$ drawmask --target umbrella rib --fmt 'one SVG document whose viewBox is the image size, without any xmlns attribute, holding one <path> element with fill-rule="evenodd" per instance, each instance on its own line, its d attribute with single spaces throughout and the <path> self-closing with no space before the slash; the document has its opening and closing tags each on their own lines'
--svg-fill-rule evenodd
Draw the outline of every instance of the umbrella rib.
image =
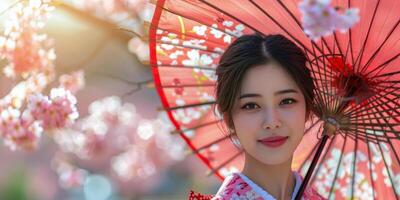
<svg viewBox="0 0 400 200">
<path fill-rule="evenodd" d="M 204 25 L 211 29 L 214 29 L 222 32 L 233 37 L 237 38 L 239 36 L 230 33 L 221 29 L 219 29 L 204 23 L 199 21 L 198 19 L 185 15 L 181 14 L 176 12 L 163 7 L 159 7 L 162 9 L 177 16 L 180 16 L 187 19 Z"/>
<path fill-rule="evenodd" d="M 368 160 L 369 168 L 370 178 L 370 182 L 372 185 L 372 196 L 375 197 L 375 181 L 373 181 L 373 177 L 372 164 L 371 151 L 370 146 L 370 142 L 366 137 L 366 142 L 368 150 Z"/>
<path fill-rule="evenodd" d="M 320 75 L 319 77 L 325 76 L 329 76 L 330 79 L 328 80 L 332 81 L 335 75 L 333 72 L 334 71 L 323 71 L 323 72 L 318 69 L 323 67 L 319 65 L 319 63 L 315 64 L 318 65 L 313 67 L 312 63 L 310 62 L 311 67 L 310 67 L 312 71 L 314 71 Z M 321 82 L 324 81 L 329 81 L 326 79 L 314 77 L 317 78 L 315 79 Z M 324 61 L 323 63 L 325 63 Z"/>
<path fill-rule="evenodd" d="M 364 118 L 369 114 L 362 114 L 364 115 L 351 116 L 354 117 L 359 117 L 363 119 Z M 390 119 L 394 117 L 398 117 L 396 116 L 387 116 L 382 118 Z M 352 122 L 357 123 L 357 119 L 356 121 L 352 120 L 349 122 Z M 370 118 L 373 119 L 382 119 L 380 118 Z M 378 112 L 373 112 L 376 113 Z M 399 114 L 398 116 L 400 116 Z"/>
<path fill-rule="evenodd" d="M 190 49 L 200 50 L 203 51 L 211 53 L 213 53 L 217 54 L 222 55 L 222 52 L 218 51 L 208 50 L 210 49 L 204 49 L 199 47 L 193 46 L 195 45 L 191 46 L 187 45 L 179 44 L 174 43 L 160 40 L 157 39 L 156 41 L 155 39 L 156 43 L 161 44 L 165 44 L 174 46 L 179 47 Z"/>
<path fill-rule="evenodd" d="M 331 196 L 333 193 L 333 192 L 335 185 L 337 177 L 338 177 L 339 169 L 340 168 L 343 155 L 343 152 L 347 142 L 347 134 L 345 134 L 344 141 L 342 146 L 341 153 L 339 157 L 339 161 L 335 171 L 335 174 L 333 179 L 332 184 L 328 197 L 329 200 Z"/>
<path fill-rule="evenodd" d="M 255 32 L 260 33 L 258 34 L 265 35 L 257 29 L 248 24 L 234 16 L 228 13 L 212 4 L 204 0 L 199 0 L 199 1 L 220 12 L 223 13 L 228 16 L 245 25 L 251 29 Z"/>
<path fill-rule="evenodd" d="M 366 72 L 366 76 L 368 76 L 372 73 L 373 73 L 377 70 L 381 68 L 385 68 L 388 64 L 397 59 L 400 55 L 400 53 L 398 53 L 398 54 L 389 59 L 385 61 L 381 64 L 379 65 L 374 69 L 367 73 Z M 386 74 L 382 74 L 380 75 L 375 75 L 371 77 L 377 77 L 386 76 Z"/>
<path fill-rule="evenodd" d="M 392 186 L 392 188 L 397 187 L 394 183 L 392 179 L 390 171 L 388 166 L 384 155 L 382 150 L 381 143 L 378 143 L 378 146 L 383 160 L 387 171 L 388 176 Z M 398 198 L 398 197 L 396 193 L 397 192 L 393 190 L 394 194 L 394 195 L 396 198 L 397 200 Z M 376 134 L 372 134 L 376 137 L 378 136 Z M 385 135 L 387 134 L 384 131 Z M 395 153 L 395 149 L 393 149 L 394 151 Z M 390 143 L 389 139 L 388 142 Z"/>
<path fill-rule="evenodd" d="M 369 65 L 376 56 L 378 52 L 380 52 L 381 49 L 385 44 L 391 36 L 396 29 L 400 23 L 400 18 L 395 25 L 391 30 L 387 36 L 386 36 L 384 41 L 381 44 L 375 51 L 364 66 L 363 69 L 365 70 L 361 70 L 362 73 L 365 72 L 365 71 Z M 367 76 L 369 74 L 368 72 Z"/>
<path fill-rule="evenodd" d="M 199 35 L 195 34 L 192 35 L 180 32 L 173 29 L 168 29 L 157 27 L 151 24 L 152 23 L 146 23 L 145 21 L 145 23 L 149 28 L 159 30 L 165 31 L 171 33 L 177 34 L 178 35 L 185 36 L 191 38 L 203 40 L 207 40 L 209 38 L 201 37 Z M 205 24 L 202 24 L 209 28 L 217 30 L 225 34 L 230 36 L 237 37 L 237 36 L 230 34 L 219 29 L 215 27 L 211 27 Z M 207 42 L 215 44 L 217 46 L 225 46 L 226 44 L 221 43 L 209 40 Z M 167 9 L 166 12 L 169 12 Z M 192 19 L 187 19 L 190 20 Z M 174 12 L 173 14 L 175 14 Z M 186 18 L 185 16 L 184 18 Z M 200 23 L 199 21 L 198 23 Z"/>
<path fill-rule="evenodd" d="M 336 106 L 337 104 L 338 106 L 339 102 L 337 98 L 332 98 L 331 96 L 330 101 L 331 103 L 330 108 L 335 108 Z M 324 55 L 323 62 L 324 71 L 327 71 L 326 66 L 325 59 L 326 59 Z M 333 86 L 334 85 L 330 84 L 330 88 L 328 88 L 332 91 L 335 91 Z M 330 67 L 330 74 L 334 75 L 333 74 L 332 67 Z M 323 74 L 325 75 L 325 80 L 327 80 L 328 79 L 326 75 L 327 74 Z M 330 77 L 332 81 L 333 78 L 334 77 Z M 324 47 L 323 45 L 322 48 Z"/>
<path fill-rule="evenodd" d="M 215 144 L 219 143 L 226 140 L 227 139 L 231 137 L 228 135 L 226 136 L 225 136 L 216 140 L 213 141 L 203 146 L 193 150 L 191 153 L 192 154 L 194 154 L 201 153 L 199 152 L 210 147 Z"/>
<path fill-rule="evenodd" d="M 287 34 L 300 45 L 307 51 L 310 52 L 312 52 L 303 44 L 287 30 L 279 23 L 270 15 L 263 9 L 257 4 L 252 0 L 249 0 L 250 2 L 262 12 L 271 20 L 278 26 Z M 316 48 L 320 51 L 319 52 L 323 54 L 323 50 L 322 52 L 319 47 Z M 314 42 L 312 41 L 313 46 L 316 46 Z M 200 0 L 202 1 L 204 0 Z"/>
<path fill-rule="evenodd" d="M 393 81 L 382 81 L 382 83 L 390 83 L 394 85 L 398 84 L 399 82 L 400 84 L 400 79 L 399 81 L 395 80 L 391 80 Z M 383 87 L 386 88 L 388 87 Z"/>
<path fill-rule="evenodd" d="M 377 75 L 381 73 L 387 66 L 388 68 L 388 64 L 386 64 L 384 65 L 378 69 L 377 68 L 376 66 L 374 70 L 375 74 L 376 75 Z M 395 43 L 395 44 L 399 42 L 400 40 L 399 38 Z M 380 70 L 376 72 L 375 73 L 376 70 Z M 393 49 L 393 46 L 390 48 Z"/>
<path fill-rule="evenodd" d="M 366 114 L 359 115 L 357 114 L 365 112 L 366 110 L 373 109 L 377 108 L 377 106 L 373 106 L 369 105 L 365 106 L 361 106 L 364 104 L 360 104 L 355 107 L 351 108 L 353 109 L 348 109 L 347 112 L 344 113 L 344 117 L 345 116 L 352 118 L 354 116 L 362 116 Z M 373 101 L 371 100 L 377 101 L 378 99 L 378 97 L 374 97 L 373 99 L 371 98 L 368 99 L 368 101 Z M 388 110 L 391 110 L 389 107 Z"/>
<path fill-rule="evenodd" d="M 322 110 L 321 104 L 324 105 L 326 105 L 326 103 L 324 99 L 323 100 L 323 96 L 319 95 L 321 94 L 317 92 L 316 94 L 317 98 L 317 102 L 320 102 L 316 104 L 319 109 Z M 311 67 L 312 67 L 312 62 L 311 64 L 310 59 L 308 55 L 308 52 L 305 53 L 305 54 L 308 61 Z M 316 77 L 315 72 L 315 70 L 311 70 L 313 69 L 310 70 L 314 77 Z M 320 67 L 316 68 L 319 69 L 319 68 Z M 314 80 L 313 80 L 313 81 L 317 82 Z M 316 61 L 317 63 L 317 60 Z"/>
<path fill-rule="evenodd" d="M 325 66 L 327 66 L 325 62 L 326 62 L 326 58 L 327 57 L 323 56 L 323 64 L 324 72 L 328 72 L 327 67 Z M 334 97 L 332 101 L 332 98 L 330 98 L 331 105 L 330 108 L 334 108 L 334 107 L 337 103 L 336 104 L 335 99 L 338 100 L 335 98 Z M 330 85 L 330 87 L 328 87 L 326 91 L 328 92 L 328 90 L 333 91 L 334 91 L 334 89 L 333 85 Z M 330 80 L 334 79 L 333 78 L 333 71 L 332 67 L 328 69 L 330 69 L 330 74 L 332 75 Z M 328 74 L 324 73 L 325 77 L 325 80 L 328 80 L 327 75 Z M 328 96 L 327 96 L 328 98 L 330 97 Z M 323 46 L 322 47 L 323 49 Z"/>
<path fill-rule="evenodd" d="M 368 114 L 364 114 L 358 115 L 358 113 L 364 112 L 370 109 L 376 109 L 380 106 L 376 104 L 375 105 L 366 107 L 364 109 L 360 109 L 356 112 L 353 112 L 353 114 L 349 116 L 351 117 L 354 116 L 364 116 Z M 399 112 L 395 109 L 389 107 L 385 107 L 387 108 L 382 110 L 377 110 L 372 113 L 385 112 L 392 111 L 396 112 L 396 116 L 400 116 L 400 112 Z M 385 104 L 389 102 L 384 102 L 380 99 L 379 98 L 375 98 L 374 100 L 371 99 L 367 100 L 371 103 L 378 101 L 379 101 L 383 104 Z M 389 116 L 394 117 L 394 116 L 388 115 Z"/>
<path fill-rule="evenodd" d="M 392 188 L 396 187 L 398 187 L 394 184 L 393 179 L 388 166 L 387 163 L 387 162 L 384 155 L 383 156 L 382 148 L 380 144 L 378 144 L 379 149 L 382 157 L 384 161 L 385 167 L 388 174 L 388 176 L 392 186 Z M 396 195 L 396 191 L 392 190 L 394 192 L 394 196 L 395 196 L 397 200 L 399 199 L 397 193 Z"/>
<path fill-rule="evenodd" d="M 371 127 L 367 128 L 368 127 L 362 127 L 358 126 L 358 129 L 357 129 L 353 127 L 344 128 L 341 130 L 346 131 L 346 134 L 353 135 L 355 136 L 354 131 L 358 131 L 360 136 L 364 137 L 368 137 L 372 140 L 378 139 L 378 140 L 382 142 L 382 141 L 386 141 L 386 138 L 390 136 L 386 136 L 380 135 L 376 137 L 374 135 L 374 138 L 371 137 L 371 132 L 367 132 L 367 131 L 382 132 L 386 133 L 387 130 L 381 129 L 374 127 L 376 128 Z M 392 138 L 396 138 L 394 137 L 389 137 Z"/>
<path fill-rule="evenodd" d="M 393 94 L 393 92 L 390 92 L 391 95 L 395 96 L 397 101 L 393 101 L 395 100 L 393 99 L 388 98 L 386 95 L 381 95 L 380 94 L 381 98 L 377 98 L 376 102 L 377 101 L 382 100 L 382 98 L 387 100 L 384 105 L 385 105 L 389 102 L 395 104 L 399 109 L 400 105 L 398 101 L 400 96 L 397 94 Z M 400 113 L 397 109 L 393 109 L 394 112 L 399 115 Z M 390 108 L 389 106 L 388 108 Z"/>
<path fill-rule="evenodd" d="M 395 75 L 400 73 L 400 71 L 396 71 L 394 72 L 386 73 L 378 75 L 373 76 L 373 78 L 377 78 L 389 76 Z M 396 83 L 400 83 L 400 81 L 381 81 L 384 82 L 389 82 L 393 83 L 392 82 Z M 397 56 L 397 57 L 400 56 L 400 52 Z"/>
<path fill-rule="evenodd" d="M 353 65 L 353 66 L 357 66 L 357 65 L 358 59 L 360 64 L 361 64 L 362 59 L 365 49 L 365 47 L 371 31 L 372 25 L 374 23 L 375 17 L 376 14 L 380 3 L 380 0 L 378 0 L 375 6 L 373 15 L 371 21 L 370 21 L 367 33 L 366 38 L 363 43 L 362 47 L 359 54 L 358 55 L 354 64 Z M 357 72 L 359 72 L 358 70 Z"/>
<path fill-rule="evenodd" d="M 350 35 L 351 31 L 351 28 L 348 32 L 349 32 L 349 36 L 347 37 L 351 37 L 349 39 L 349 41 L 346 48 L 346 53 L 344 55 L 344 60 L 347 60 L 349 52 L 349 51 L 353 52 L 352 48 L 351 50 L 352 46 L 351 33 Z M 352 62 L 352 66 L 354 66 L 354 59 L 352 55 L 351 54 L 352 59 L 351 64 Z"/>
<path fill-rule="evenodd" d="M 175 130 L 170 133 L 172 134 L 183 134 L 184 132 L 196 130 L 196 129 L 200 128 L 214 124 L 215 124 L 222 121 L 223 120 L 217 120 L 213 121 L 202 124 L 188 128 L 187 128 L 183 130 Z"/>
<path fill-rule="evenodd" d="M 178 85 L 160 85 L 161 87 L 166 88 L 185 88 L 200 87 L 198 88 L 205 87 L 213 87 L 216 85 L 214 84 L 180 84 Z"/>
<path fill-rule="evenodd" d="M 389 85 L 387 86 L 381 85 L 377 85 L 376 88 L 381 88 L 381 90 L 387 89 L 388 87 L 394 89 L 392 90 L 398 91 L 400 89 L 400 85 L 398 86 L 394 86 L 400 83 L 399 81 L 383 81 L 380 83 L 385 83 Z M 392 96 L 396 97 L 400 97 L 400 94 L 395 93 L 391 93 Z"/>
<path fill-rule="evenodd" d="M 382 136 L 376 137 L 372 137 L 370 133 L 366 132 L 366 130 L 376 131 L 380 131 L 381 130 L 369 129 L 363 128 L 360 130 L 361 129 L 350 128 L 346 129 L 341 129 L 345 132 L 344 133 L 350 136 L 355 136 L 350 138 L 355 139 L 356 134 L 352 133 L 355 131 L 358 131 L 359 133 L 359 137 L 371 139 L 369 140 L 373 141 L 386 142 L 386 137 Z"/>
<path fill-rule="evenodd" d="M 349 36 L 349 42 L 348 44 L 350 48 L 350 53 L 353 67 L 354 65 L 354 51 L 353 47 L 352 34 L 352 29 L 350 28 L 348 32 Z M 348 0 L 348 8 L 352 7 L 351 6 L 351 0 Z M 347 51 L 346 53 L 346 59 L 347 57 Z"/>
<path fill-rule="evenodd" d="M 358 105 L 352 109 L 349 109 L 348 112 L 345 113 L 345 116 L 352 118 L 354 116 L 361 116 L 356 114 L 364 112 L 367 110 L 375 109 L 379 106 L 376 105 L 372 106 L 370 105 L 362 107 L 361 108 L 362 104 L 360 104 Z M 379 95 L 382 97 L 375 96 L 372 100 L 372 98 L 367 99 L 370 103 L 381 100 L 381 98 L 387 98 L 386 95 L 393 93 L 391 92 L 387 92 L 384 94 Z M 396 112 L 397 115 L 400 115 L 400 113 L 395 109 L 393 110 L 392 108 L 388 107 L 387 110 L 392 110 Z M 389 99 L 387 102 L 383 102 L 381 103 L 386 103 L 390 101 Z M 380 112 L 382 112 L 382 110 L 381 110 Z M 387 111 L 385 110 L 383 110 L 383 111 Z M 375 111 L 378 112 L 379 112 L 379 111 Z M 391 101 L 393 101 L 392 99 Z"/>
<path fill-rule="evenodd" d="M 319 77 L 322 79 L 323 79 L 322 75 L 324 75 L 326 81 L 327 79 L 327 75 L 326 73 L 321 74 L 321 68 L 319 63 L 319 59 L 316 59 L 317 69 L 320 75 Z M 327 96 L 321 96 L 326 98 L 321 98 L 322 101 L 323 99 L 323 105 L 329 105 L 329 98 L 328 100 Z M 325 57 L 322 57 L 322 64 L 324 71 L 325 72 L 327 72 L 325 62 Z M 312 48 L 314 55 L 316 55 L 315 52 L 315 46 L 312 46 Z M 327 93 L 328 91 L 328 87 L 322 87 L 322 88 L 324 92 L 324 88 Z M 311 71 L 313 71 L 315 70 L 311 68 Z M 321 108 L 321 110 L 324 110 L 324 108 Z"/>
<path fill-rule="evenodd" d="M 344 56 L 342 51 L 342 47 L 340 45 L 339 41 L 338 41 L 336 32 L 333 33 L 333 34 L 335 42 L 338 47 L 338 48 L 340 55 L 343 55 Z M 344 57 L 344 61 L 346 61 L 346 57 Z"/>
<path fill-rule="evenodd" d="M 379 101 L 381 103 L 380 106 L 384 106 L 388 109 L 391 109 L 392 112 L 391 113 L 387 113 L 389 117 L 394 111 L 397 115 L 395 116 L 399 116 L 400 114 L 400 112 L 396 109 L 391 108 L 391 107 L 385 104 L 388 102 L 384 102 L 380 99 L 381 100 L 376 100 Z M 396 100 L 397 100 L 395 103 L 393 99 L 392 99 L 387 100 L 393 103 L 396 104 L 397 107 L 399 107 L 398 99 L 399 101 L 398 97 Z M 398 122 L 400 121 L 395 119 L 397 118 L 392 118 L 396 121 Z M 386 97 L 382 97 L 387 99 L 389 98 Z M 379 107 L 378 105 L 377 107 Z M 386 110 L 385 111 L 386 113 Z"/>
<path fill-rule="evenodd" d="M 179 106 L 164 108 L 166 111 L 176 110 L 179 109 L 183 109 L 193 107 L 208 105 L 211 105 L 216 103 L 215 101 L 211 101 L 209 102 L 205 102 L 196 104 L 192 104 L 188 105 Z"/>
<path fill-rule="evenodd" d="M 329 74 L 328 77 L 329 75 L 332 79 L 335 74 L 331 73 L 333 72 L 327 71 L 323 72 L 319 71 L 317 72 L 315 72 L 321 75 L 325 75 Z M 318 66 L 310 68 L 314 71 L 315 71 L 317 70 L 313 68 L 320 67 Z M 325 79 L 316 79 L 322 81 Z M 327 81 L 326 79 L 325 81 Z"/>
<path fill-rule="evenodd" d="M 356 136 L 355 141 L 354 149 L 353 164 L 353 168 L 351 174 L 351 179 L 352 177 L 351 184 L 351 198 L 349 199 L 353 199 L 354 195 L 355 178 L 355 173 L 357 157 L 356 155 L 357 155 L 358 139 L 358 135 L 356 131 L 354 132 L 355 134 L 355 138 Z M 356 128 L 357 130 L 357 125 Z"/>
<path fill-rule="evenodd" d="M 384 133 L 387 139 L 387 142 L 390 146 L 397 160 L 398 164 L 400 164 L 400 160 L 399 155 L 397 155 L 395 148 L 394 148 L 392 143 L 388 136 L 387 135 L 385 131 Z M 390 128 L 392 132 L 396 132 L 395 131 L 392 127 L 388 127 Z M 383 119 L 387 124 L 388 122 L 388 121 L 384 119 Z M 381 115 L 381 113 L 378 114 Z M 376 116 L 376 114 L 373 115 Z"/>
<path fill-rule="evenodd" d="M 343 125 L 353 125 L 366 126 L 364 127 L 369 126 L 380 126 L 383 124 L 379 123 L 359 123 L 355 122 L 353 123 L 340 123 Z M 400 123 L 393 124 L 393 123 L 391 124 L 387 124 L 387 126 L 391 127 L 395 126 L 400 125 Z"/>
<path fill-rule="evenodd" d="M 355 107 L 351 109 L 348 109 L 347 112 L 344 113 L 345 116 L 350 116 L 356 112 L 356 113 L 362 111 L 366 110 L 367 108 L 365 107 L 364 109 L 360 109 L 358 108 L 362 105 L 360 104 Z M 386 95 L 390 94 L 394 94 L 393 93 L 394 90 L 390 91 L 388 90 L 383 94 L 378 93 L 380 92 L 375 93 L 377 94 L 375 95 L 373 100 L 376 101 L 380 98 L 386 98 Z M 373 108 L 375 107 L 371 107 L 369 108 Z M 372 99 L 367 99 L 370 100 Z"/>
<path fill-rule="evenodd" d="M 214 71 L 217 70 L 213 67 L 209 67 L 195 66 L 178 65 L 163 64 L 161 65 L 154 65 L 155 67 L 160 68 L 184 68 L 206 70 Z"/>
<path fill-rule="evenodd" d="M 216 173 L 216 172 L 229 163 L 239 156 L 244 152 L 243 148 L 242 150 L 238 151 L 236 154 L 229 158 L 225 161 L 215 168 L 211 168 L 211 170 L 206 174 L 209 176 Z"/>
</svg>

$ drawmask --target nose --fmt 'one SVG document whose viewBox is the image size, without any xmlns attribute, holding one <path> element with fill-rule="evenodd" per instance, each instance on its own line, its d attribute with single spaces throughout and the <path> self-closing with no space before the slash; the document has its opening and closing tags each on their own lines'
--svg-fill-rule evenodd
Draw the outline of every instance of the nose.
<svg viewBox="0 0 400 200">
<path fill-rule="evenodd" d="M 275 129 L 281 127 L 281 125 L 282 125 L 280 120 L 279 113 L 275 110 L 277 109 L 268 109 L 265 113 L 265 115 L 263 125 L 263 129 L 267 129 L 267 130 L 271 129 Z"/>
</svg>

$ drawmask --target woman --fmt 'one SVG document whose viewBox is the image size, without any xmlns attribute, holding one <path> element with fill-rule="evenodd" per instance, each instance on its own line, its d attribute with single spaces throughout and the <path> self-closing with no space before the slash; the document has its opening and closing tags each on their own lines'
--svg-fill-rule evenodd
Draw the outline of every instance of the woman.
<svg viewBox="0 0 400 200">
<path fill-rule="evenodd" d="M 303 136 L 305 129 L 305 123 L 310 115 L 312 106 L 314 85 L 309 71 L 306 66 L 306 57 L 300 48 L 282 35 L 273 35 L 263 36 L 255 34 L 240 37 L 228 47 L 222 56 L 216 71 L 218 78 L 217 82 L 216 95 L 218 111 L 224 116 L 224 121 L 232 140 L 236 146 L 244 151 L 245 163 L 241 173 L 234 173 L 226 177 L 216 195 L 210 196 L 203 196 L 192 192 L 189 199 L 213 199 L 217 200 L 240 199 L 294 199 L 302 180 L 298 173 L 292 171 L 291 166 L 293 155 Z M 309 187 L 303 195 L 303 199 L 324 199 Z"/>
</svg>

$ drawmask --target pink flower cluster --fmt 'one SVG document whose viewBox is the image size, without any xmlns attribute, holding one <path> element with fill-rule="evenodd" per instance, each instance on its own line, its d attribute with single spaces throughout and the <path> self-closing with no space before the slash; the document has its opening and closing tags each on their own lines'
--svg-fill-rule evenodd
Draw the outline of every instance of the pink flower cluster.
<svg viewBox="0 0 400 200">
<path fill-rule="evenodd" d="M 126 30 L 129 30 L 134 32 L 141 36 L 146 37 L 147 30 L 143 25 L 143 21 L 150 22 L 155 8 L 154 4 L 151 4 L 149 0 L 84 0 L 86 1 L 79 0 L 64 0 L 68 3 L 77 8 L 96 16 L 100 18 L 111 22 Z M 134 36 L 129 42 L 127 46 L 129 51 L 137 56 L 140 61 L 145 64 L 148 64 L 149 60 L 149 50 L 148 43 L 140 37 Z"/>
<path fill-rule="evenodd" d="M 8 146 L 11 150 L 15 150 L 19 148 L 22 148 L 26 150 L 32 150 L 36 148 L 37 144 L 42 132 L 42 129 L 38 122 L 34 120 L 30 113 L 27 111 L 21 114 L 19 110 L 9 107 L 9 108 L 2 110 L 0 116 L 1 116 L 0 121 L 0 127 L 1 135 L 4 140 L 4 144 Z"/>
<path fill-rule="evenodd" d="M 25 150 L 34 150 L 37 146 L 39 139 L 43 132 L 51 133 L 55 129 L 64 128 L 64 127 L 72 124 L 78 117 L 78 113 L 76 107 L 76 98 L 68 91 L 61 88 L 56 88 L 51 90 L 50 98 L 39 93 L 29 97 L 27 108 L 22 112 L 18 109 L 11 106 L 2 108 L 0 114 L 0 136 L 4 139 L 4 143 L 12 150 L 22 149 Z"/>
<path fill-rule="evenodd" d="M 326 36 L 332 33 L 337 30 L 344 32 L 346 31 L 359 21 L 358 8 L 352 8 L 346 9 L 341 12 L 330 5 L 330 0 L 305 0 L 299 4 L 299 8 L 303 16 L 302 18 L 304 31 L 312 40 L 317 40 L 321 37 Z"/>
<path fill-rule="evenodd" d="M 89 108 L 89 115 L 78 120 L 72 128 L 59 129 L 54 136 L 55 141 L 60 145 L 60 149 L 66 153 L 65 156 L 74 154 L 75 162 L 87 168 L 96 168 L 99 166 L 108 166 L 107 171 L 111 171 L 112 176 L 123 182 L 136 185 L 140 184 L 135 190 L 136 192 L 148 190 L 155 186 L 158 179 L 156 178 L 160 172 L 168 167 L 178 160 L 182 160 L 184 156 L 183 153 L 184 144 L 178 135 L 171 135 L 172 125 L 169 123 L 166 115 L 161 115 L 156 119 L 144 119 L 136 112 L 136 108 L 133 104 L 127 103 L 123 103 L 119 97 L 113 96 L 92 102 Z"/>
<path fill-rule="evenodd" d="M 62 75 L 59 77 L 60 87 L 61 87 L 72 92 L 73 93 L 75 93 L 80 90 L 85 86 L 84 72 L 83 70 L 79 70 L 74 72 L 73 72 L 70 74 L 66 74 Z"/>
<path fill-rule="evenodd" d="M 4 70 L 7 77 L 16 78 L 22 77 L 21 81 L 16 84 L 7 95 L 0 99 L 0 136 L 6 145 L 13 150 L 21 149 L 26 150 L 32 150 L 36 148 L 40 137 L 43 132 L 52 133 L 56 129 L 63 128 L 72 124 L 78 117 L 78 113 L 76 107 L 76 99 L 69 90 L 75 92 L 84 86 L 83 72 L 79 71 L 70 75 L 64 75 L 60 77 L 61 88 L 55 88 L 51 89 L 50 96 L 45 96 L 41 93 L 55 77 L 55 68 L 54 63 L 56 56 L 52 40 L 48 38 L 46 34 L 39 34 L 54 7 L 50 5 L 53 0 L 28 0 L 17 3 L 9 12 L 9 17 L 5 21 L 3 34 L 0 37 L 0 58 L 8 60 L 8 64 Z"/>
<path fill-rule="evenodd" d="M 53 158 L 52 163 L 52 167 L 57 173 L 59 177 L 59 180 L 60 186 L 66 189 L 76 188 L 80 186 L 84 183 L 86 176 L 90 173 L 85 170 L 80 168 L 78 168 L 68 162 L 65 157 L 60 153 L 62 152 L 57 152 L 55 157 Z"/>
<path fill-rule="evenodd" d="M 26 78 L 32 73 L 36 73 L 45 69 L 54 67 L 53 64 L 56 56 L 53 46 L 53 42 L 44 34 L 39 34 L 38 31 L 44 27 L 46 19 L 50 16 L 49 12 L 55 8 L 49 5 L 50 0 L 29 0 L 28 3 L 18 3 L 10 13 L 8 20 L 6 20 L 3 36 L 0 36 L 0 58 L 9 60 L 9 64 L 4 69 L 4 73 L 9 77 L 15 77 L 19 75 Z"/>
<path fill-rule="evenodd" d="M 40 121 L 42 126 L 44 130 L 50 130 L 64 127 L 73 123 L 77 119 L 79 115 L 76 108 L 76 98 L 72 95 L 70 91 L 66 90 L 63 88 L 55 88 L 51 90 L 50 98 L 41 94 L 31 95 L 28 101 L 28 108 L 31 112 L 34 119 Z"/>
</svg>

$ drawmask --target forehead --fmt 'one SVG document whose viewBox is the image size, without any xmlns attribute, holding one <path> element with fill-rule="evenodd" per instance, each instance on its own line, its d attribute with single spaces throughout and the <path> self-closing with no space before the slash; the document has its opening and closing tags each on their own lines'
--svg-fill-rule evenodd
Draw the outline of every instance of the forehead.
<svg viewBox="0 0 400 200">
<path fill-rule="evenodd" d="M 271 61 L 270 63 L 257 66 L 250 68 L 246 73 L 243 78 L 241 89 L 241 94 L 246 93 L 258 93 L 264 95 L 273 95 L 277 91 L 289 89 L 294 89 L 300 91 L 297 85 L 292 77 L 286 72 L 284 68 L 277 63 Z"/>
</svg>

